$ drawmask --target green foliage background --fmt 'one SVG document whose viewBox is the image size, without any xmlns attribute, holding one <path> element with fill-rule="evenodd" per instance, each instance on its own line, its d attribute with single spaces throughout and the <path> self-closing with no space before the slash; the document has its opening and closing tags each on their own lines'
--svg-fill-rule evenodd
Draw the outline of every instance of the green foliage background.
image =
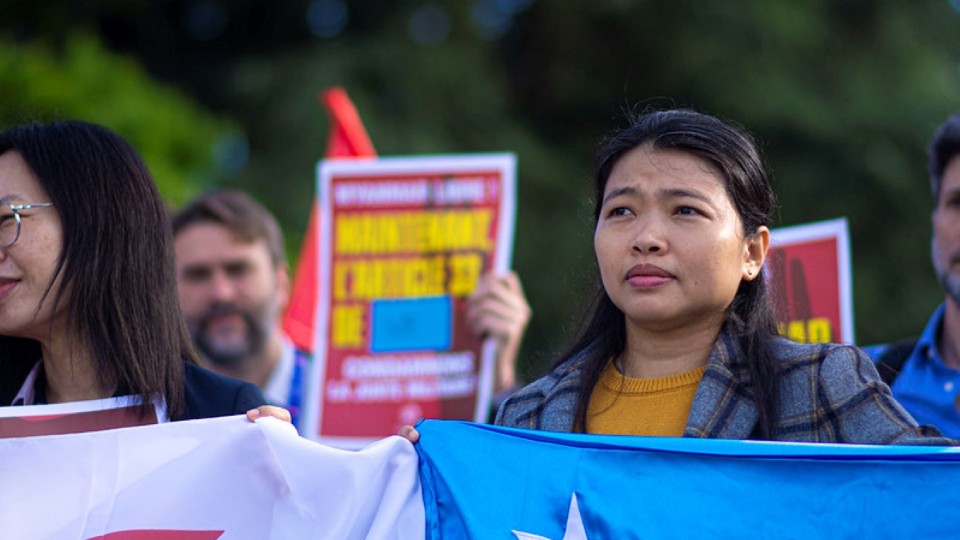
<svg viewBox="0 0 960 540">
<path fill-rule="evenodd" d="M 83 120 L 104 125 L 118 132 L 135 146 L 144 158 L 169 205 L 180 205 L 205 186 L 215 184 L 217 175 L 212 157 L 215 143 L 228 133 L 231 123 L 216 117 L 171 85 L 158 84 L 135 59 L 111 53 L 103 47 L 95 36 L 85 32 L 76 32 L 67 36 L 62 46 L 57 48 L 40 40 L 25 43 L 1 42 L 0 50 L 0 125 L 6 126 L 30 121 Z"/>
<path fill-rule="evenodd" d="M 926 181 L 924 148 L 935 127 L 960 106 L 960 14 L 955 0 L 738 1 L 732 2 L 617 0 L 602 2 L 519 0 L 350 1 L 342 4 L 347 25 L 332 37 L 317 37 L 309 32 L 310 0 L 217 2 L 59 1 L 41 6 L 14 0 L 0 26 L 8 35 L 0 52 L 0 110 L 81 116 L 116 127 L 144 152 L 172 202 L 212 184 L 236 185 L 252 192 L 281 218 L 294 257 L 309 213 L 315 161 L 322 156 L 328 125 L 316 93 L 335 84 L 348 89 L 381 155 L 511 150 L 519 157 L 519 200 L 515 263 L 535 312 L 523 353 L 529 377 L 542 370 L 551 352 L 565 344 L 593 272 L 588 186 L 593 148 L 605 132 L 622 125 L 624 110 L 663 106 L 688 106 L 740 122 L 756 135 L 765 152 L 780 201 L 779 226 L 847 216 L 851 227 L 857 341 L 868 344 L 916 334 L 941 296 L 929 267 L 929 213 L 932 207 Z M 476 25 L 478 10 L 497 8 L 508 14 L 501 33 Z M 197 5 L 223 17 L 205 33 L 195 31 Z M 439 40 L 416 40 L 411 29 L 419 19 Z M 113 53 L 97 48 L 94 35 Z M 219 148 L 219 166 L 209 158 Z M 137 63 L 152 75 L 149 83 Z"/>
</svg>

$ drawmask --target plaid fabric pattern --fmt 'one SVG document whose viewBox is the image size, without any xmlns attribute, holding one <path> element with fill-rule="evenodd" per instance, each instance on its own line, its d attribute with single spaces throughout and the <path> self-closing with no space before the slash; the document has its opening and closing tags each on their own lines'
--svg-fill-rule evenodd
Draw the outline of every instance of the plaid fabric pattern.
<svg viewBox="0 0 960 540">
<path fill-rule="evenodd" d="M 889 388 L 881 381 L 871 360 L 863 351 L 855 347 L 835 344 L 799 344 L 779 337 L 770 342 L 780 377 L 780 413 L 772 439 L 777 441 L 873 444 L 952 445 L 957 442 L 942 437 L 937 429 L 927 426 L 920 427 L 892 396 Z M 744 354 L 734 334 L 726 330 L 719 336 L 712 350 L 705 373 L 695 395 L 684 437 L 754 439 L 759 413 L 752 393 L 748 368 Z M 496 420 L 497 425 L 552 431 L 572 431 L 580 382 L 580 368 L 586 353 L 571 358 L 546 375 L 514 394 L 501 405 Z"/>
</svg>

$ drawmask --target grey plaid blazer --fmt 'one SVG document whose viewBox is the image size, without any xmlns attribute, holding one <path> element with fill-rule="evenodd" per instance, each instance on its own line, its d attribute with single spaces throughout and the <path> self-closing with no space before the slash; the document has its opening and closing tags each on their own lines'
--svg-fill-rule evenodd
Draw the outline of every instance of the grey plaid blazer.
<svg viewBox="0 0 960 540">
<path fill-rule="evenodd" d="M 876 444 L 955 445 L 955 441 L 942 437 L 937 429 L 927 426 L 921 427 L 893 398 L 887 385 L 881 381 L 869 356 L 856 347 L 833 344 L 801 344 L 777 337 L 771 343 L 780 378 L 780 413 L 772 439 L 777 441 Z M 738 340 L 726 329 L 719 336 L 713 348 L 702 380 L 696 392 L 683 436 L 704 438 L 747 439 L 754 437 L 759 414 L 751 390 L 748 367 Z M 586 353 L 581 353 L 559 365 L 550 373 L 518 391 L 500 406 L 495 422 L 499 425 L 531 429 L 569 432 L 573 430 L 582 363 Z"/>
</svg>

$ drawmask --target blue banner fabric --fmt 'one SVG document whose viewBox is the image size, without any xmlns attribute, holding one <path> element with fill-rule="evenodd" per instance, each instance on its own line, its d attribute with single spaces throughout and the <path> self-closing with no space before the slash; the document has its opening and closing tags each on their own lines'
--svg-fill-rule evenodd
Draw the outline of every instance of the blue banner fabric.
<svg viewBox="0 0 960 540">
<path fill-rule="evenodd" d="M 960 538 L 960 514 L 954 505 L 960 500 L 960 448 L 814 444 L 570 434 L 511 429 L 466 422 L 428 420 L 418 423 L 420 474 L 425 503 L 427 539 L 479 538 L 529 539 L 718 538 Z"/>
</svg>

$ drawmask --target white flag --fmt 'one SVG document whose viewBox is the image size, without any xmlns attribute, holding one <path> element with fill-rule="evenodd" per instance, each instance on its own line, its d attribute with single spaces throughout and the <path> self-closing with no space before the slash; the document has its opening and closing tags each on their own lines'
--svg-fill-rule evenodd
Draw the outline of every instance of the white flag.
<svg viewBox="0 0 960 540">
<path fill-rule="evenodd" d="M 335 449 L 299 437 L 291 426 L 267 417 L 252 424 L 240 416 L 78 434 L 0 439 L 0 538 L 49 539 L 162 540 L 168 538 L 207 540 L 276 539 L 424 538 L 424 511 L 414 447 L 400 437 L 389 437 L 357 452 Z"/>
</svg>

